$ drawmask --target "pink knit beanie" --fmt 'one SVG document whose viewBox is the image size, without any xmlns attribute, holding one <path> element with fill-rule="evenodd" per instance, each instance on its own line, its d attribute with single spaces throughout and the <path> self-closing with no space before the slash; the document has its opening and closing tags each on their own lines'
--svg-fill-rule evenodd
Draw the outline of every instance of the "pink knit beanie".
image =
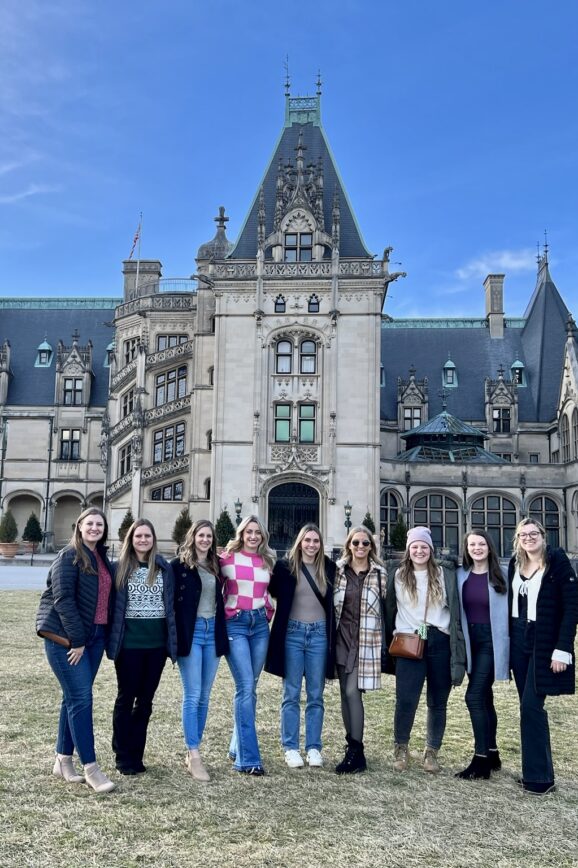
<svg viewBox="0 0 578 868">
<path fill-rule="evenodd" d="M 422 526 L 419 526 L 409 529 L 407 535 L 406 550 L 409 549 L 410 544 L 416 542 L 424 542 L 433 550 L 434 546 L 433 545 L 430 529 Z"/>
</svg>

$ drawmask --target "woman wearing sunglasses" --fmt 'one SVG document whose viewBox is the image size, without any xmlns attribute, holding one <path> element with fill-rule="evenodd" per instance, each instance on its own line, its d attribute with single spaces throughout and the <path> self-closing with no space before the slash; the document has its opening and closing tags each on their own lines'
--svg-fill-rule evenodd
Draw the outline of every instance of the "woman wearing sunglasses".
<svg viewBox="0 0 578 868">
<path fill-rule="evenodd" d="M 532 794 L 543 795 L 554 790 L 554 778 L 547 711 L 544 707 L 546 695 L 574 694 L 575 690 L 575 672 L 574 641 L 578 616 L 578 586 L 575 573 L 564 551 L 547 547 L 544 528 L 536 519 L 526 518 L 517 525 L 514 542 L 514 555 L 509 564 L 511 633 L 510 662 L 520 701 L 520 721 L 522 764 L 522 787 Z"/>
<path fill-rule="evenodd" d="M 337 774 L 364 772 L 367 767 L 363 744 L 364 712 L 362 697 L 363 691 L 380 689 L 381 685 L 382 610 L 380 597 L 385 594 L 387 576 L 376 550 L 374 539 L 366 527 L 360 526 L 350 529 L 337 568 L 334 591 L 334 603 L 337 628 L 336 633 L 335 656 L 340 687 L 342 716 L 346 732 L 347 749 L 343 760 L 336 768 Z"/>
</svg>

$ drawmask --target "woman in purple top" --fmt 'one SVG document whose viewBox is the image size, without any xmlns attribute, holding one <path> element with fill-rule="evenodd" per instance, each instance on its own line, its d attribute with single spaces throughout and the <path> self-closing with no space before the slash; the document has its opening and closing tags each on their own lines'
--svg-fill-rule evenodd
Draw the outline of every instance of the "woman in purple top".
<svg viewBox="0 0 578 868">
<path fill-rule="evenodd" d="M 500 567 L 497 554 L 491 538 L 486 531 L 476 530 L 467 534 L 464 538 L 462 568 L 457 571 L 457 579 L 462 625 L 466 646 L 469 683 L 465 697 L 471 719 L 475 742 L 475 753 L 469 765 L 455 776 L 466 780 L 489 779 L 491 772 L 502 768 L 497 745 L 497 717 L 494 705 L 492 686 L 495 680 L 509 680 L 509 629 L 507 583 Z"/>
</svg>

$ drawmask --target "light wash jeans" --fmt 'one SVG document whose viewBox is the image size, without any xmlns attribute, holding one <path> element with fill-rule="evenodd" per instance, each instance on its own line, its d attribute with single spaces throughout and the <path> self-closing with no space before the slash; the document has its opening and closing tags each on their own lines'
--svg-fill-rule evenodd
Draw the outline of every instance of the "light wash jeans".
<svg viewBox="0 0 578 868">
<path fill-rule="evenodd" d="M 269 630 L 265 608 L 258 609 L 250 610 L 241 610 L 232 618 L 227 620 L 227 631 L 229 642 L 229 652 L 227 659 L 235 684 L 234 713 L 235 726 L 229 750 L 230 755 L 235 759 L 234 768 L 239 771 L 262 766 L 256 729 L 256 686 L 266 658 L 269 638 Z"/>
<path fill-rule="evenodd" d="M 191 649 L 188 656 L 181 656 L 177 658 L 183 689 L 182 719 L 185 742 L 187 749 L 198 749 L 202 740 L 208 713 L 210 694 L 220 660 L 215 651 L 215 618 L 196 617 Z"/>
<path fill-rule="evenodd" d="M 281 742 L 285 750 L 299 750 L 300 734 L 300 701 L 302 681 L 305 675 L 306 700 L 305 715 L 305 750 L 316 749 L 321 751 L 322 747 L 321 737 L 324 715 L 323 693 L 325 681 L 327 647 L 326 624 L 324 620 L 312 623 L 289 620 L 287 630 L 285 644 L 285 676 L 283 680 L 283 697 L 281 709 Z"/>
</svg>

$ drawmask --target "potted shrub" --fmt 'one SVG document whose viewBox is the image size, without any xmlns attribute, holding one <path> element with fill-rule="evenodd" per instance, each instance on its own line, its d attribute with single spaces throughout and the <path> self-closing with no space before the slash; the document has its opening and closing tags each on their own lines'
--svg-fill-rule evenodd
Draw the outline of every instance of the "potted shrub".
<svg viewBox="0 0 578 868">
<path fill-rule="evenodd" d="M 15 519 L 10 509 L 6 509 L 0 521 L 0 553 L 5 557 L 14 557 L 20 547 L 16 540 L 18 535 L 18 531 Z"/>
<path fill-rule="evenodd" d="M 42 530 L 38 519 L 35 513 L 33 511 L 30 515 L 22 535 L 22 539 L 28 544 L 27 549 L 35 554 L 37 545 L 42 542 L 43 536 Z"/>
</svg>

